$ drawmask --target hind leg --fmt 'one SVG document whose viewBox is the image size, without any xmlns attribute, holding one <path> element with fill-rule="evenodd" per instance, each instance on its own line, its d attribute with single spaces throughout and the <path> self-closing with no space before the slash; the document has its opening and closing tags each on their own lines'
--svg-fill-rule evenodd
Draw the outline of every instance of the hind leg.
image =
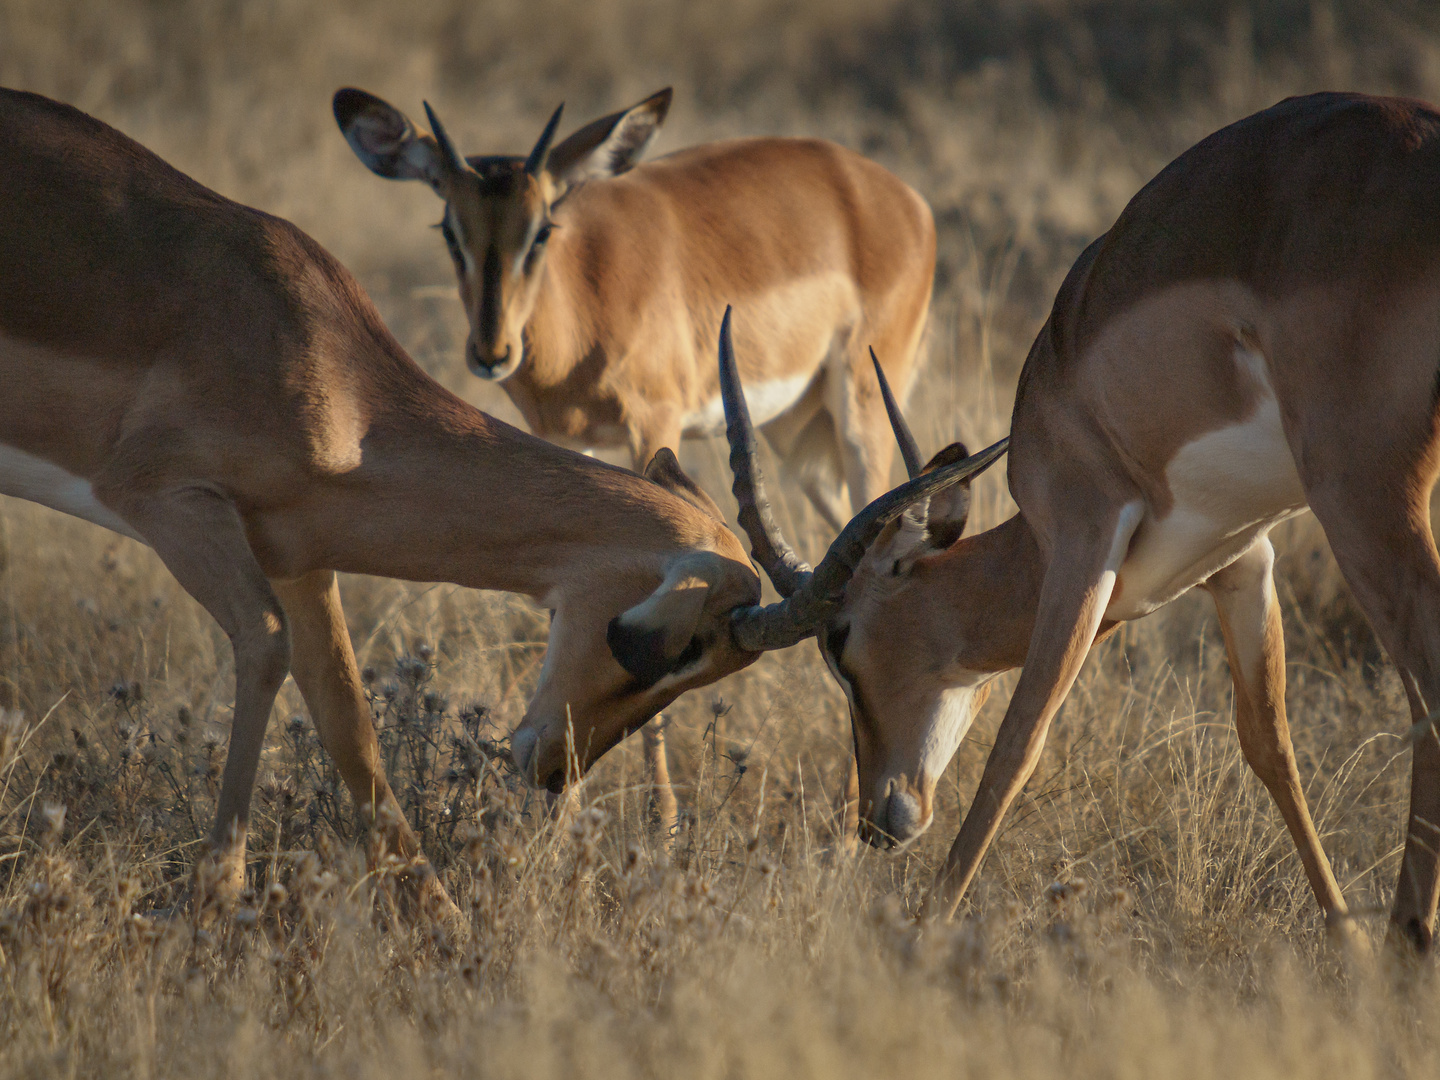
<svg viewBox="0 0 1440 1080">
<path fill-rule="evenodd" d="M 1347 500 L 1338 491 L 1314 498 L 1312 504 L 1325 529 L 1345 579 L 1399 671 L 1419 737 L 1414 742 L 1410 804 L 1404 850 L 1391 917 L 1391 938 L 1407 940 L 1419 953 L 1431 948 L 1440 882 L 1440 735 L 1428 720 L 1440 701 L 1440 567 L 1427 515 L 1418 508 L 1378 503 L 1360 490 L 1367 486 L 1360 481 Z"/>
<path fill-rule="evenodd" d="M 1297 849 L 1308 880 L 1333 932 L 1345 933 L 1351 926 L 1346 905 L 1309 813 L 1293 751 L 1284 704 L 1285 683 L 1284 646 L 1279 607 L 1273 581 L 1274 550 L 1266 537 L 1229 566 L 1213 575 L 1205 584 L 1217 607 L 1235 690 L 1235 720 L 1244 758 L 1271 793 Z"/>
<path fill-rule="evenodd" d="M 834 380 L 839 384 L 832 390 L 830 408 L 834 420 L 835 443 L 849 492 L 851 513 L 857 513 L 890 488 L 890 473 L 896 445 L 877 381 L 871 368 L 867 352 L 863 368 L 852 357 L 845 369 L 848 378 Z"/>
<path fill-rule="evenodd" d="M 838 533 L 850 519 L 850 508 L 845 497 L 846 488 L 835 428 L 829 413 L 822 409 L 814 415 L 788 449 L 783 464 L 785 478 L 805 492 L 815 510 L 833 531 Z"/>
<path fill-rule="evenodd" d="M 1425 953 L 1431 949 L 1440 885 L 1440 738 L 1427 721 L 1440 704 L 1440 562 L 1430 524 L 1430 497 L 1440 466 L 1440 417 L 1435 360 L 1440 344 L 1440 280 L 1434 273 L 1375 280 L 1366 287 L 1302 294 L 1276 308 L 1269 368 L 1292 453 L 1309 504 L 1324 529 L 1343 576 L 1397 669 L 1407 694 L 1414 730 L 1410 805 L 1389 934 L 1390 943 Z"/>
<path fill-rule="evenodd" d="M 1415 732 L 1410 805 L 1390 929 L 1391 943 L 1407 942 L 1422 954 L 1431 948 L 1440 884 L 1440 736 L 1428 720 L 1440 703 L 1440 564 L 1429 520 L 1429 495 L 1435 481 L 1437 440 L 1432 409 L 1422 409 L 1429 395 L 1396 395 L 1381 414 L 1370 411 L 1362 397 L 1349 405 L 1362 415 L 1385 415 L 1385 425 L 1347 424 L 1345 440 L 1336 439 L 1332 430 L 1304 432 L 1296 454 L 1312 509 L 1323 526 L 1343 576 L 1397 669 L 1408 697 Z"/>
</svg>

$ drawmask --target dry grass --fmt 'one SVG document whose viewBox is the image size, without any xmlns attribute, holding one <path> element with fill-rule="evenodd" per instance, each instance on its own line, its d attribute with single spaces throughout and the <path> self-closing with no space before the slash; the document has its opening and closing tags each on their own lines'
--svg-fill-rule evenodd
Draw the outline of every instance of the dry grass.
<svg viewBox="0 0 1440 1080">
<path fill-rule="evenodd" d="M 1125 630 L 1092 657 L 958 924 L 918 928 L 908 920 L 973 788 L 1007 694 L 995 694 L 945 782 L 936 828 L 907 856 L 837 854 L 835 810 L 849 741 L 841 700 L 810 645 L 791 650 L 675 705 L 668 740 L 682 819 L 670 853 L 655 832 L 638 739 L 608 755 L 585 786 L 580 813 L 557 816 L 485 762 L 484 748 L 518 719 L 543 651 L 544 614 L 510 597 L 362 579 L 344 581 L 345 599 L 396 788 L 473 926 L 454 937 L 396 920 L 394 867 L 366 875 L 366 843 L 289 686 L 283 691 L 257 794 L 252 896 L 203 924 L 181 909 L 193 856 L 212 812 L 233 687 L 228 644 L 144 548 L 25 503 L 0 501 L 0 1076 L 396 1075 L 621 1076 L 1437 1075 L 1440 1002 L 1428 978 L 1400 982 L 1345 968 L 1324 949 L 1315 908 L 1276 812 L 1240 759 L 1214 615 L 1194 597 Z M 411 108 L 429 96 L 470 151 L 524 149 L 562 96 L 576 121 L 674 82 L 678 100 L 660 147 L 755 131 L 827 134 L 879 158 L 932 199 L 941 229 L 941 266 L 918 429 L 926 445 L 1002 434 L 1018 368 L 1066 266 L 1156 168 L 1203 133 L 1289 92 L 1348 86 L 1440 97 L 1440 20 L 1420 0 L 1211 4 L 744 0 L 730 5 L 423 0 L 407 3 L 2 0 L 0 83 L 47 92 L 101 115 L 221 192 L 295 219 L 359 272 L 402 339 L 439 379 L 503 417 L 514 411 L 458 363 L 463 326 L 427 191 L 378 182 L 353 160 L 328 115 L 333 88 L 358 83 Z M 1313 522 L 1279 536 L 1290 656 L 1290 710 L 1313 808 L 1347 893 L 1378 934 L 1394 876 L 1406 783 L 1403 695 L 1344 591 Z M 717 447 L 687 446 L 686 462 L 713 492 L 726 488 Z M 976 503 L 980 526 L 1008 513 L 998 476 L 986 477 Z M 797 499 L 786 522 L 814 554 L 826 539 Z"/>
</svg>

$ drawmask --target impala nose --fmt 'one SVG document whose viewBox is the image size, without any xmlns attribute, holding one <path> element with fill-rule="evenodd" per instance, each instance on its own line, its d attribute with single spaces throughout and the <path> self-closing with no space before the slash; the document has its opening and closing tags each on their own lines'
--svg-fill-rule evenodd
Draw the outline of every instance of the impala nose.
<svg viewBox="0 0 1440 1080">
<path fill-rule="evenodd" d="M 933 816 L 926 807 L 926 802 L 905 779 L 887 781 L 881 789 L 889 791 L 861 825 L 862 838 L 872 846 L 887 849 L 906 844 L 921 835 L 930 826 Z"/>
<path fill-rule="evenodd" d="M 471 372 L 485 379 L 497 379 L 503 374 L 511 359 L 512 349 L 507 345 L 503 353 L 488 358 L 484 357 L 472 339 L 467 346 L 467 362 Z"/>
<path fill-rule="evenodd" d="M 898 788 L 890 794 L 886 805 L 887 831 L 897 843 L 905 843 L 918 837 L 928 826 L 930 822 L 924 811 L 920 800 L 910 791 Z"/>
</svg>

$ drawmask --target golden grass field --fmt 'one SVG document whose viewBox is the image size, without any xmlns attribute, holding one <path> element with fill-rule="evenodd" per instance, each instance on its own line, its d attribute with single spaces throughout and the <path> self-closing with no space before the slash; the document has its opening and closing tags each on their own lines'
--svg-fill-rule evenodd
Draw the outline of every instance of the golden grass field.
<svg viewBox="0 0 1440 1080">
<path fill-rule="evenodd" d="M 404 1076 L 569 1077 L 1383 1077 L 1440 1075 L 1440 996 L 1430 972 L 1400 976 L 1331 953 L 1287 834 L 1235 742 L 1225 654 L 1208 601 L 1192 596 L 1118 634 L 1092 656 L 956 923 L 920 926 L 909 918 L 957 827 L 1014 678 L 1003 678 L 946 778 L 935 827 L 906 855 L 840 852 L 835 808 L 850 750 L 843 700 L 808 642 L 675 703 L 667 736 L 683 825 L 668 855 L 653 833 L 638 739 L 606 756 L 567 817 L 461 748 L 460 731 L 500 738 L 520 717 L 544 650 L 545 614 L 524 600 L 454 588 L 347 578 L 341 586 L 395 788 L 472 927 L 457 935 L 397 918 L 393 879 L 366 872 L 365 837 L 289 685 L 273 720 L 252 825 L 252 894 L 216 919 L 198 920 L 183 907 L 197 850 L 210 823 L 234 690 L 229 643 L 144 547 L 27 503 L 0 499 L 0 1077 Z M 0 0 L 0 84 L 52 94 L 110 122 L 221 193 L 295 220 L 355 270 L 404 344 L 445 385 L 506 420 L 518 419 L 498 389 L 471 379 L 459 358 L 465 330 L 429 191 L 377 180 L 352 158 L 329 113 L 335 88 L 360 84 L 412 112 L 428 97 L 465 152 L 524 152 L 562 97 L 570 127 L 673 83 L 677 100 L 656 152 L 739 133 L 821 134 L 875 156 L 931 200 L 941 233 L 928 366 L 911 407 L 924 448 L 1003 435 L 1019 366 L 1069 263 L 1161 165 L 1210 130 L 1292 93 L 1325 88 L 1401 92 L 1440 101 L 1440 13 L 1422 0 L 1260 0 L 1250 5 L 1118 0 L 743 0 L 715 5 L 573 0 L 352 0 Z M 1377 942 L 1395 878 L 1408 773 L 1404 693 L 1348 597 L 1313 520 L 1277 532 L 1289 659 L 1289 711 L 1311 804 L 1346 894 Z M 813 558 L 829 540 L 800 499 L 781 498 L 781 520 Z M 726 504 L 722 447 L 687 443 L 682 460 Z M 999 469 L 978 483 L 974 528 L 996 524 L 1011 509 Z"/>
</svg>

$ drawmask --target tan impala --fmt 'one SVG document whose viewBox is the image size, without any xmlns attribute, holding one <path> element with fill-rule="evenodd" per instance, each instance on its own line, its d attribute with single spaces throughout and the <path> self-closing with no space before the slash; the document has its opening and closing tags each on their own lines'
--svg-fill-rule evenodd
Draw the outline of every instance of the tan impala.
<svg viewBox="0 0 1440 1080">
<path fill-rule="evenodd" d="M 772 620 L 775 610 L 756 608 L 760 581 L 712 501 L 686 478 L 668 451 L 657 454 L 643 477 L 552 445 L 496 421 L 451 396 L 412 363 L 350 275 L 316 243 L 289 223 L 224 199 L 178 172 L 128 138 L 72 108 L 29 93 L 0 90 L 0 493 L 48 505 L 146 543 L 224 629 L 234 646 L 237 701 L 212 843 L 224 886 L 241 880 L 250 796 L 273 699 L 287 672 L 293 673 L 322 739 L 360 807 L 393 810 L 393 848 L 405 857 L 419 854 L 386 782 L 339 601 L 335 570 L 507 590 L 530 595 L 553 610 L 549 644 L 536 693 L 513 740 L 514 756 L 525 773 L 557 788 L 566 780 L 568 732 L 580 770 L 679 695 L 750 663 L 758 653 L 735 644 L 734 629 Z M 937 482 L 929 477 L 890 494 L 848 526 L 841 539 L 859 547 Z M 449 904 L 431 877 L 430 898 Z M 955 469 L 938 486 L 963 479 Z"/>
<path fill-rule="evenodd" d="M 420 132 L 402 112 L 364 91 L 344 88 L 334 96 L 334 115 L 357 156 L 381 177 L 423 180 L 446 202 L 440 226 L 453 259 L 471 329 L 465 356 L 473 373 L 500 381 L 534 433 L 572 447 L 625 447 L 638 470 L 661 447 L 678 448 L 680 437 L 718 434 L 723 426 L 714 362 L 714 345 L 723 308 L 735 304 L 744 380 L 757 418 L 788 470 L 835 528 L 887 488 L 893 447 L 865 353 L 871 344 L 885 356 L 892 385 L 908 388 L 928 308 L 935 260 L 935 233 L 929 207 L 913 190 L 881 167 L 835 144 L 811 139 L 754 138 L 702 145 L 636 165 L 666 115 L 672 97 L 668 88 L 629 109 L 594 121 L 552 147 L 559 110 L 527 157 L 460 157 L 427 104 L 431 134 Z"/>
<path fill-rule="evenodd" d="M 1021 512 L 997 528 L 959 541 L 968 500 L 962 487 L 883 532 L 840 595 L 796 622 L 793 638 L 812 630 L 850 700 L 866 815 L 873 837 L 904 843 L 931 824 L 934 788 L 998 671 L 1023 667 L 969 812 L 931 895 L 931 910 L 954 912 L 1013 799 L 1035 769 L 1050 724 L 1094 641 L 1198 585 L 1216 602 L 1234 680 L 1236 723 L 1244 756 L 1275 798 L 1328 924 L 1349 932 L 1348 910 L 1307 809 L 1287 727 L 1283 643 L 1268 531 L 1309 506 L 1324 528 L 1342 572 L 1401 675 L 1415 725 L 1411 802 L 1391 924 L 1392 941 L 1430 949 L 1437 903 L 1437 846 L 1440 842 L 1440 746 L 1431 711 L 1440 707 L 1440 567 L 1429 521 L 1429 498 L 1440 464 L 1440 112 L 1410 101 L 1326 94 L 1289 100 L 1220 131 L 1178 158 L 1135 197 L 1109 232 L 1083 252 L 1064 284 L 1022 371 L 1013 416 L 1008 482 Z M 786 582 L 792 572 L 772 554 L 782 542 L 750 520 L 758 559 Z M 746 453 L 736 453 L 738 486 L 753 486 Z"/>
</svg>

